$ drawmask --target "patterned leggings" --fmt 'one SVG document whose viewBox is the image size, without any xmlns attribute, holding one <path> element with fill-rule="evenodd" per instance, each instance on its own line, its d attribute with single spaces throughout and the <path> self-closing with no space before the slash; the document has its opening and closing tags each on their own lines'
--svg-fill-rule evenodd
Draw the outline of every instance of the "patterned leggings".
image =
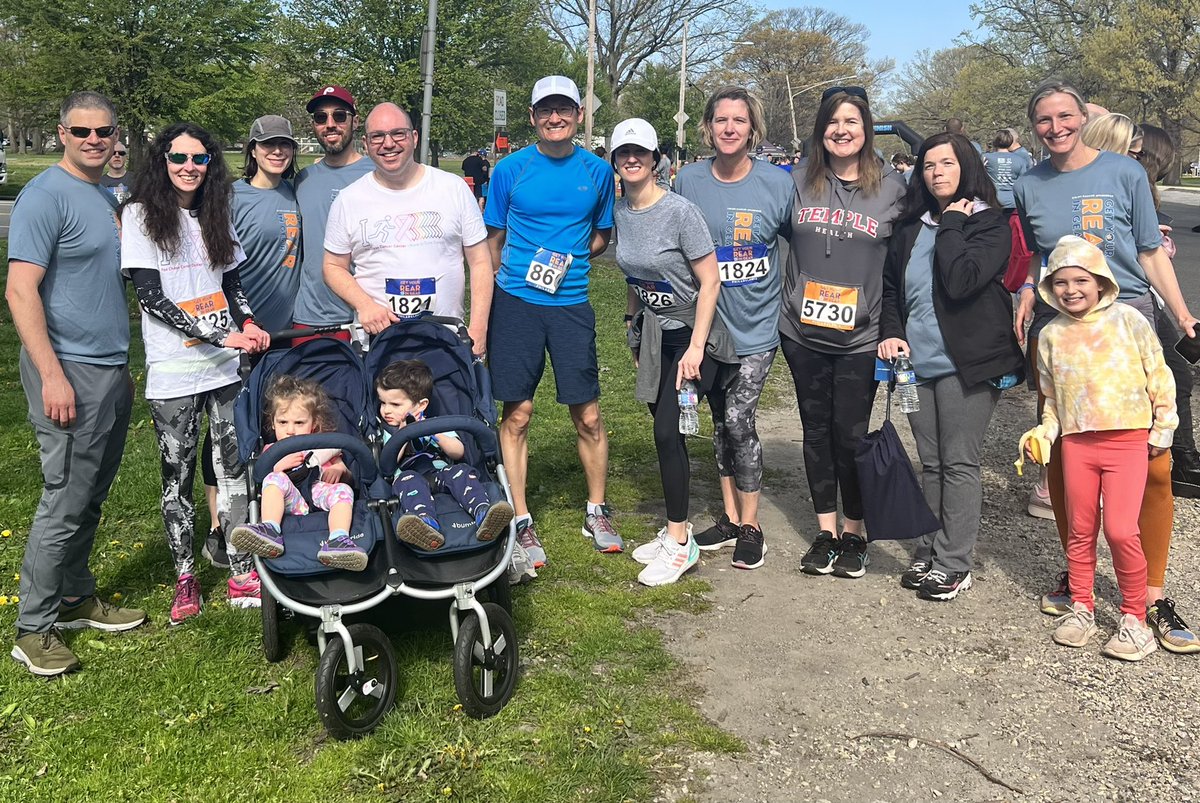
<svg viewBox="0 0 1200 803">
<path fill-rule="evenodd" d="M 768 351 L 739 357 L 739 370 L 734 380 L 725 388 L 713 387 L 708 396 L 714 424 L 713 444 L 718 472 L 721 477 L 733 477 L 737 490 L 746 494 L 760 491 L 763 470 L 762 447 L 756 428 L 756 414 L 760 397 L 776 352 L 774 348 Z"/>
<path fill-rule="evenodd" d="M 432 493 L 445 490 L 467 513 L 475 517 L 481 505 L 490 504 L 490 498 L 475 469 L 465 464 L 457 464 L 438 469 L 428 466 L 425 472 L 411 469 L 400 472 L 393 484 L 393 491 L 399 501 L 402 514 L 410 514 L 429 517 L 436 520 L 436 515 Z"/>
<path fill-rule="evenodd" d="M 263 480 L 263 491 L 269 486 L 277 487 L 283 493 L 285 514 L 300 516 L 309 515 L 310 507 L 301 492 L 284 472 L 272 472 Z M 312 482 L 311 493 L 313 502 L 318 509 L 329 512 L 336 505 L 342 503 L 352 504 L 354 500 L 353 491 L 344 483 L 327 483 L 320 480 Z"/>
</svg>

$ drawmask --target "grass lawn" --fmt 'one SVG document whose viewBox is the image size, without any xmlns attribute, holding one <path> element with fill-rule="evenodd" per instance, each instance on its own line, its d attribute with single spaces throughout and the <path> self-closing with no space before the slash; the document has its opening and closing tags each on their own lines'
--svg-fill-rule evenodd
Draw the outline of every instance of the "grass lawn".
<svg viewBox="0 0 1200 803">
<path fill-rule="evenodd" d="M 347 744 L 326 738 L 313 705 L 317 651 L 294 624 L 284 632 L 288 655 L 280 664 L 267 664 L 260 651 L 258 612 L 232 609 L 224 603 L 224 574 L 206 567 L 199 575 L 208 601 L 203 615 L 174 631 L 166 627 L 174 577 L 158 509 L 158 456 L 145 402 L 137 404 L 122 468 L 104 512 L 92 562 L 102 596 L 148 609 L 151 623 L 126 635 L 74 630 L 65 637 L 86 667 L 58 681 L 37 680 L 12 660 L 0 658 L 0 801 L 126 800 L 453 801 L 645 801 L 653 797 L 657 772 L 691 749 L 734 751 L 742 746 L 698 717 L 651 620 L 654 614 L 703 606 L 706 585 L 695 578 L 653 591 L 636 585 L 637 565 L 626 556 L 600 556 L 580 534 L 585 487 L 567 414 L 553 402 L 553 383 L 547 375 L 536 400 L 539 408 L 531 436 L 530 500 L 552 561 L 537 581 L 513 594 L 523 671 L 512 702 L 492 720 L 472 721 L 456 707 L 446 609 L 397 606 L 381 614 L 397 651 L 402 682 L 395 709 L 372 736 Z M 623 338 L 624 282 L 609 264 L 594 271 L 605 420 L 611 435 L 610 499 L 626 539 L 640 544 L 661 524 L 661 497 L 649 416 L 633 399 L 633 374 Z M 0 316 L 0 422 L 0 454 L 8 468 L 0 476 L 0 633 L 14 634 L 18 573 L 41 482 L 35 441 L 27 423 L 17 369 L 18 342 L 6 310 Z M 142 393 L 140 339 L 135 335 L 131 362 Z"/>
</svg>

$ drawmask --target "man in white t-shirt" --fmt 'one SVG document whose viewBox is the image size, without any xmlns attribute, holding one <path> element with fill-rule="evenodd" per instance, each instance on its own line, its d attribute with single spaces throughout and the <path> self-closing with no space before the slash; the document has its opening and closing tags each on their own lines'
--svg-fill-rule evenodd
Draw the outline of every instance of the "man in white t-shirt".
<svg viewBox="0 0 1200 803">
<path fill-rule="evenodd" d="M 463 257 L 470 269 L 471 296 L 469 331 L 476 354 L 484 353 L 494 280 L 485 226 L 471 190 L 460 177 L 415 161 L 419 137 L 407 112 L 392 103 L 382 103 L 366 117 L 365 136 L 368 154 L 376 169 L 345 188 L 334 201 L 326 224 L 324 278 L 329 287 L 356 311 L 357 318 L 369 334 L 377 334 L 392 323 L 426 313 L 463 319 L 464 280 Z"/>
</svg>

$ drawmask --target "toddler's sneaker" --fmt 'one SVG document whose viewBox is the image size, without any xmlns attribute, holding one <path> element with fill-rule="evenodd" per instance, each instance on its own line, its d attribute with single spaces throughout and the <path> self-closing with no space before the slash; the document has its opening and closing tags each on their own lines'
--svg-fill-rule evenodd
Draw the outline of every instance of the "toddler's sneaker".
<svg viewBox="0 0 1200 803">
<path fill-rule="evenodd" d="M 740 529 L 739 535 L 730 564 L 735 568 L 744 569 L 755 569 L 764 565 L 767 548 L 763 533 L 760 529 L 748 524 L 743 524 Z"/>
<path fill-rule="evenodd" d="M 612 523 L 610 511 L 606 505 L 600 505 L 598 513 L 586 513 L 582 532 L 584 536 L 592 539 L 594 547 L 597 551 L 605 553 L 618 553 L 623 551 L 624 543 Z"/>
<path fill-rule="evenodd" d="M 176 626 L 188 619 L 201 613 L 203 603 L 200 586 L 197 579 L 192 574 L 186 574 L 178 578 L 169 617 L 170 626 Z"/>
<path fill-rule="evenodd" d="M 867 552 L 867 541 L 859 535 L 851 533 L 843 533 L 840 542 L 840 547 L 838 555 L 833 564 L 832 573 L 838 577 L 856 579 L 865 575 L 869 559 Z"/>
<path fill-rule="evenodd" d="M 740 529 L 739 525 L 733 524 L 725 513 L 722 513 L 719 519 L 714 520 L 713 525 L 694 536 L 698 548 L 703 551 L 712 551 L 727 547 L 731 547 L 736 545 Z"/>
<path fill-rule="evenodd" d="M 514 516 L 514 511 L 507 501 L 500 501 L 480 509 L 476 517 L 477 526 L 476 533 L 477 539 L 483 541 L 493 541 L 503 532 L 507 529 Z"/>
<path fill-rule="evenodd" d="M 548 563 L 546 552 L 536 533 L 532 519 L 530 519 L 517 525 L 517 542 L 526 552 L 533 568 L 540 569 Z"/>
<path fill-rule="evenodd" d="M 1032 488 L 1028 498 L 1027 509 L 1028 515 L 1052 521 L 1056 520 L 1051 501 L 1047 483 L 1044 478 Z"/>
<path fill-rule="evenodd" d="M 509 585 L 520 585 L 528 583 L 537 578 L 537 573 L 525 548 L 518 541 L 514 546 L 513 555 L 507 573 Z"/>
<path fill-rule="evenodd" d="M 1200 652 L 1200 640 L 1195 633 L 1175 610 L 1174 602 L 1167 597 L 1159 600 L 1149 607 L 1146 620 L 1148 625 L 1152 628 L 1159 643 L 1164 649 L 1177 654 L 1191 654 Z"/>
<path fill-rule="evenodd" d="M 245 609 L 261 607 L 261 585 L 257 571 L 251 570 L 241 581 L 231 577 L 228 581 L 228 602 L 232 607 Z"/>
<path fill-rule="evenodd" d="M 284 552 L 284 544 L 281 532 L 265 522 L 250 524 L 244 524 L 234 527 L 229 537 L 229 542 L 239 551 L 265 558 L 275 558 L 281 556 Z"/>
<path fill-rule="evenodd" d="M 662 540 L 657 555 L 639 574 L 638 581 L 644 585 L 653 587 L 673 583 L 698 562 L 699 556 L 699 549 L 689 531 L 687 541 L 681 545 L 668 535 Z"/>
<path fill-rule="evenodd" d="M 445 543 L 445 539 L 441 532 L 437 529 L 426 519 L 417 515 L 407 514 L 400 518 L 397 528 L 397 535 L 400 540 L 426 550 L 435 550 L 439 548 Z"/>
<path fill-rule="evenodd" d="M 801 568 L 804 573 L 812 575 L 826 575 L 832 572 L 841 548 L 841 542 L 833 536 L 832 532 L 822 529 L 811 546 L 801 558 Z"/>
<path fill-rule="evenodd" d="M 1040 608 L 1042 613 L 1054 616 L 1064 616 L 1069 614 L 1073 611 L 1071 591 L 1069 581 L 1069 573 L 1065 571 L 1058 574 L 1056 588 L 1041 597 Z"/>
<path fill-rule="evenodd" d="M 948 601 L 957 597 L 959 593 L 968 589 L 972 586 L 972 576 L 970 572 L 945 572 L 936 569 L 932 569 L 918 588 L 917 596 L 922 599 L 937 601 Z"/>
<path fill-rule="evenodd" d="M 324 566 L 358 572 L 366 568 L 368 561 L 368 553 L 346 534 L 338 534 L 321 543 L 317 556 L 318 561 Z"/>
<path fill-rule="evenodd" d="M 1052 639 L 1055 643 L 1065 646 L 1083 648 L 1097 631 L 1094 614 L 1084 603 L 1072 603 L 1071 612 L 1059 617 Z"/>
<path fill-rule="evenodd" d="M 1118 631 L 1102 648 L 1102 654 L 1109 657 L 1132 662 L 1140 661 L 1156 650 L 1158 645 L 1151 629 L 1131 614 L 1125 614 L 1120 618 Z"/>
<path fill-rule="evenodd" d="M 924 560 L 913 560 L 907 569 L 901 576 L 900 583 L 903 588 L 911 590 L 915 590 L 919 589 L 921 583 L 932 568 L 932 562 Z"/>
</svg>

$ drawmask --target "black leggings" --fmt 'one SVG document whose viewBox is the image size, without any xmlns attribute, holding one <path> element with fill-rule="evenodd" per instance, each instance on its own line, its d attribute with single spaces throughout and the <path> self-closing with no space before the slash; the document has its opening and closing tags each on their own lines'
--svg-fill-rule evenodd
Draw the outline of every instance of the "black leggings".
<svg viewBox="0 0 1200 803">
<path fill-rule="evenodd" d="M 808 482 L 816 514 L 836 512 L 838 491 L 840 486 L 844 516 L 849 519 L 863 519 L 862 501 L 855 461 L 856 446 L 866 433 L 878 383 L 874 378 L 874 352 L 842 355 L 814 351 L 785 336 L 782 340 L 782 348 L 794 381 L 803 428 L 803 452 Z"/>
<path fill-rule="evenodd" d="M 648 405 L 655 421 L 653 427 L 668 522 L 685 522 L 688 518 L 690 479 L 690 465 L 684 436 L 678 432 L 679 415 L 678 392 L 675 385 L 679 361 L 689 346 L 692 333 L 690 327 L 662 331 L 661 369 L 657 402 Z M 700 377 L 696 382 L 699 396 L 707 395 L 719 370 L 719 364 L 706 354 L 701 364 Z"/>
</svg>

